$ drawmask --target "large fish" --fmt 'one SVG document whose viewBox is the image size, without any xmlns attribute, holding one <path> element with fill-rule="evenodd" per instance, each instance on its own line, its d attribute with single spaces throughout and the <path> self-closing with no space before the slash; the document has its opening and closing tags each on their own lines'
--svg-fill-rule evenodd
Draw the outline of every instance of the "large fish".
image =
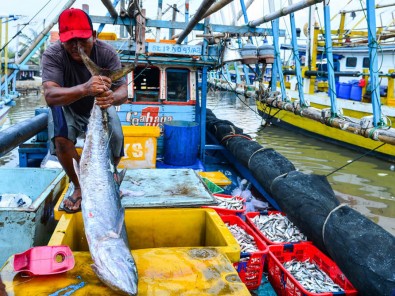
<svg viewBox="0 0 395 296">
<path fill-rule="evenodd" d="M 138 278 L 135 262 L 130 252 L 124 221 L 124 210 L 121 204 L 119 194 L 119 185 L 115 181 L 114 176 L 115 170 L 111 160 L 112 159 L 109 149 L 109 134 L 106 109 L 102 109 L 95 104 L 90 117 L 84 146 L 79 164 L 73 162 L 78 175 L 82 193 L 82 201 L 81 205 L 85 231 L 91 255 L 94 263 L 92 267 L 101 281 L 114 290 L 127 295 L 136 295 Z M 80 54 L 85 64 L 92 75 L 106 75 L 114 81 L 133 70 L 133 64 L 114 73 L 103 73 L 80 48 Z"/>
</svg>

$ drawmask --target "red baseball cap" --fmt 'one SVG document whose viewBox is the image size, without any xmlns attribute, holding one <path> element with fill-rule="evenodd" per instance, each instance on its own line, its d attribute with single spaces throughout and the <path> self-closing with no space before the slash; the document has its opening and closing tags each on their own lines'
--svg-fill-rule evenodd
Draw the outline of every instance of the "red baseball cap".
<svg viewBox="0 0 395 296">
<path fill-rule="evenodd" d="M 91 37 L 93 33 L 93 28 L 91 20 L 87 13 L 80 9 L 71 8 L 63 11 L 59 16 L 59 34 L 61 42 L 66 42 L 73 38 L 82 38 L 86 39 Z"/>
</svg>

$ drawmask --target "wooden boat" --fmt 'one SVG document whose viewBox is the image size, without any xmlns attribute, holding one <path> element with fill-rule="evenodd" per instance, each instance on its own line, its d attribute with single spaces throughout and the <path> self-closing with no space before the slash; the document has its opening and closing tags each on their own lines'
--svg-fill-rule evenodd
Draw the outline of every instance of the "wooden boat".
<svg viewBox="0 0 395 296">
<path fill-rule="evenodd" d="M 381 82 L 374 87 L 369 84 L 370 75 L 368 70 L 370 65 L 368 40 L 368 31 L 375 32 L 377 28 L 370 23 L 367 30 L 357 30 L 346 28 L 344 23 L 354 24 L 345 17 L 355 10 L 340 12 L 340 27 L 336 30 L 331 30 L 329 21 L 325 21 L 325 28 L 311 22 L 309 35 L 306 28 L 305 35 L 312 38 L 308 46 L 296 44 L 297 36 L 292 33 L 293 44 L 282 44 L 281 49 L 295 57 L 287 64 L 281 63 L 283 77 L 273 78 L 277 82 L 269 86 L 268 82 L 272 79 L 271 72 L 277 62 L 267 67 L 261 67 L 261 75 L 254 83 L 248 84 L 247 81 L 231 83 L 230 77 L 226 77 L 223 70 L 221 75 L 216 74 L 210 80 L 210 84 L 220 89 L 236 92 L 243 95 L 252 96 L 256 99 L 257 110 L 264 120 L 264 124 L 268 123 L 273 124 L 349 148 L 373 155 L 387 160 L 394 161 L 395 151 L 393 138 L 394 134 L 395 105 L 394 82 L 392 74 L 395 68 L 392 59 L 392 51 L 393 47 L 392 34 L 386 27 L 377 27 L 378 45 L 379 49 L 374 56 L 377 70 L 374 70 Z M 327 59 L 327 50 L 325 40 L 332 40 L 330 46 L 333 60 L 330 67 Z M 383 140 L 375 134 L 385 130 L 389 133 L 390 141 Z M 328 82 L 328 76 L 330 72 L 334 73 L 334 81 L 331 87 Z M 377 10 L 382 12 L 384 8 L 392 5 L 377 5 Z M 296 63 L 302 64 L 298 79 L 296 68 Z M 369 133 L 364 133 L 365 125 L 370 122 Z M 380 92 L 375 93 L 372 100 L 372 90 L 380 88 Z M 363 11 L 366 15 L 366 7 L 355 11 Z M 242 73 L 241 66 L 234 68 Z M 280 58 L 279 48 L 276 56 Z M 331 101 L 330 94 L 335 96 Z M 277 88 L 281 93 L 274 92 Z M 298 89 L 303 89 L 302 95 Z M 298 105 L 305 105 L 299 109 Z M 258 80 L 263 83 L 259 86 Z M 388 143 L 383 146 L 381 142 Z M 332 33 L 325 35 L 327 31 Z"/>
<path fill-rule="evenodd" d="M 126 43 L 122 40 L 107 40 L 120 50 L 123 63 L 133 61 L 138 56 L 137 68 L 129 77 L 129 102 L 118 108 L 118 114 L 124 127 L 126 156 L 120 164 L 129 169 L 127 175 L 132 179 L 141 178 L 136 182 L 126 182 L 123 188 L 145 193 L 140 197 L 123 200 L 126 211 L 126 225 L 130 240 L 131 252 L 135 256 L 140 277 L 139 293 L 143 295 L 156 295 L 160 294 L 247 295 L 253 290 L 260 288 L 265 262 L 271 263 L 269 279 L 279 293 L 288 293 L 292 286 L 300 293 L 308 293 L 290 280 L 285 284 L 275 284 L 281 280 L 280 263 L 283 252 L 294 251 L 298 254 L 313 254 L 310 259 L 335 272 L 336 281 L 348 295 L 357 295 L 355 287 L 363 293 L 377 289 L 376 277 L 371 283 L 367 270 L 380 275 L 380 283 L 391 284 L 395 280 L 388 274 L 395 262 L 389 257 L 394 247 L 394 237 L 366 218 L 344 206 L 340 206 L 325 177 L 298 173 L 292 163 L 272 149 L 264 149 L 234 124 L 217 118 L 206 107 L 207 75 L 208 69 L 217 65 L 219 52 L 216 45 L 185 45 L 180 42 L 144 42 L 142 38 L 131 49 L 117 46 Z M 262 239 L 235 214 L 230 216 L 221 216 L 212 209 L 201 209 L 200 205 L 213 206 L 213 189 L 198 175 L 201 170 L 208 172 L 222 172 L 231 184 L 222 188 L 228 195 L 238 186 L 237 177 L 245 178 L 251 185 L 251 190 L 258 200 L 270 202 L 268 209 L 283 210 L 297 226 L 307 233 L 310 243 L 278 247 L 271 250 L 264 242 L 257 243 L 262 249 L 258 252 L 242 253 L 225 223 L 240 225 L 258 242 Z M 59 294 L 65 291 L 81 294 L 111 294 L 109 288 L 104 286 L 86 265 L 91 262 L 82 226 L 81 214 L 65 214 L 56 207 L 58 224 L 48 244 L 53 245 L 65 244 L 71 246 L 76 262 L 75 270 L 60 275 L 33 277 L 29 282 L 12 270 L 12 256 L 0 271 L 7 293 L 18 295 L 31 291 L 37 295 Z M 140 31 L 143 19 L 125 18 L 119 21 L 111 16 L 99 20 L 107 23 L 134 24 Z M 369 256 L 359 256 L 346 261 L 343 256 L 352 256 L 348 253 L 338 254 L 339 250 L 365 250 Z M 247 26 L 230 28 L 218 26 L 218 30 L 251 31 Z M 187 32 L 189 27 L 198 26 L 198 17 L 189 24 L 180 25 Z M 348 227 L 334 231 L 334 223 L 338 220 Z M 388 259 L 388 266 L 371 266 L 372 262 L 381 262 Z M 204 2 L 195 16 L 204 14 L 203 9 L 209 9 Z M 372 240 L 384 242 L 380 248 L 368 243 Z M 146 21 L 145 26 L 157 27 L 159 23 Z M 198 73 L 201 73 L 201 92 L 198 91 Z M 180 80 L 182 88 L 178 90 L 172 83 Z M 296 201 L 302 204 L 291 208 L 286 205 Z M 174 27 L 178 24 L 164 22 L 164 27 Z M 169 149 L 179 151 L 174 155 L 167 155 Z M 287 186 L 288 179 L 299 187 Z M 318 201 L 318 206 L 304 200 Z M 142 52 L 136 45 L 144 44 Z M 259 34 L 259 28 L 254 28 L 254 34 Z M 342 218 L 333 219 L 341 212 Z M 63 190 L 63 196 L 71 189 Z M 368 257 L 380 260 L 364 260 Z M 180 127 L 181 133 L 173 132 Z M 316 246 L 312 252 L 311 242 Z M 304 207 L 300 213 L 295 210 Z M 318 191 L 317 185 L 324 187 Z"/>
</svg>

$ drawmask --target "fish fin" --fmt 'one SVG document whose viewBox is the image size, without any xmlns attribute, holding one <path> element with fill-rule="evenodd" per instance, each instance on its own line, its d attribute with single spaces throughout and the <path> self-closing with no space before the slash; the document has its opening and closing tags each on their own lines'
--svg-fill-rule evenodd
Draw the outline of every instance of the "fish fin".
<svg viewBox="0 0 395 296">
<path fill-rule="evenodd" d="M 124 178 L 126 173 L 126 169 L 125 168 L 123 169 L 119 172 L 120 171 L 115 170 L 117 175 L 117 179 L 116 181 L 118 184 L 120 186 Z"/>
<path fill-rule="evenodd" d="M 113 82 L 121 78 L 127 74 L 135 69 L 135 65 L 130 63 L 130 64 L 127 65 L 118 70 L 112 72 L 109 76 Z"/>
<path fill-rule="evenodd" d="M 97 75 L 101 75 L 108 76 L 112 81 L 116 81 L 135 69 L 135 64 L 129 64 L 125 66 L 120 69 L 114 71 L 110 71 L 103 69 L 102 69 L 93 62 L 86 54 L 81 46 L 78 47 L 80 56 L 83 62 L 91 74 L 93 76 Z"/>
<path fill-rule="evenodd" d="M 79 182 L 80 180 L 80 167 L 78 162 L 73 158 L 73 162 L 74 170 L 77 176 Z"/>
</svg>

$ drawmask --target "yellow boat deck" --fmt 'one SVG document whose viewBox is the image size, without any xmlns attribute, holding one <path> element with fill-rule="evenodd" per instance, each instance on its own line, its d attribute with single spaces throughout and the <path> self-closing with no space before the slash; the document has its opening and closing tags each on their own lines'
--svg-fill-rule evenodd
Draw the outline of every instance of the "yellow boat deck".
<svg viewBox="0 0 395 296">
<path fill-rule="evenodd" d="M 156 296 L 161 295 L 171 296 L 186 295 L 250 295 L 249 291 L 241 281 L 236 271 L 225 255 L 214 248 L 156 248 L 150 249 L 133 250 L 132 254 L 136 262 L 138 273 L 138 295 Z M 6 291 L 8 295 L 38 296 L 43 295 L 115 295 L 116 293 L 102 283 L 94 273 L 90 266 L 92 260 L 89 252 L 74 252 L 76 266 L 71 270 L 61 274 L 45 276 L 25 277 L 15 273 L 12 266 L 12 256 L 6 263 L 1 271 L 0 276 L 5 285 Z"/>
</svg>

